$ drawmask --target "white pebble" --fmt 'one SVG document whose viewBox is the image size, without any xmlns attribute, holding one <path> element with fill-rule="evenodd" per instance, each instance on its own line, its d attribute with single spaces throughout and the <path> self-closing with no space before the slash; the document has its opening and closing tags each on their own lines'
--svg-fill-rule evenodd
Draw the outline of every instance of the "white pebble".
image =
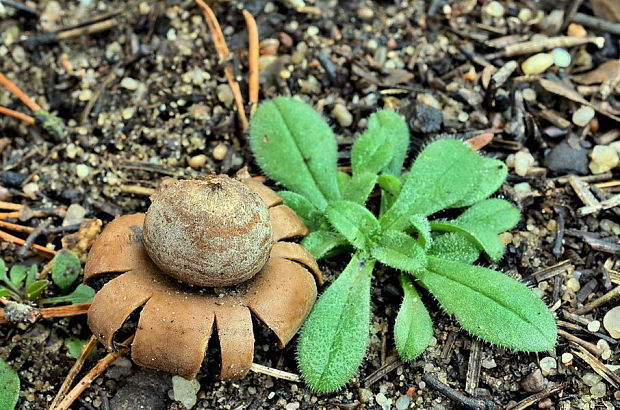
<svg viewBox="0 0 620 410">
<path fill-rule="evenodd" d="M 565 68 L 569 66 L 571 62 L 571 57 L 570 53 L 566 50 L 562 48 L 557 48 L 553 50 L 552 50 L 551 54 L 553 58 L 554 64 L 559 67 Z"/>
<path fill-rule="evenodd" d="M 519 176 L 526 176 L 529 170 L 533 165 L 535 161 L 533 156 L 528 152 L 522 151 L 518 151 L 515 155 L 514 165 L 515 171 Z"/>
<path fill-rule="evenodd" d="M 226 156 L 228 152 L 228 148 L 225 144 L 221 143 L 219 143 L 213 150 L 212 155 L 214 159 L 219 161 L 223 160 Z"/>
<path fill-rule="evenodd" d="M 68 226 L 72 225 L 81 224 L 84 220 L 86 214 L 86 210 L 81 205 L 77 204 L 71 204 L 67 209 L 67 210 L 62 223 L 62 226 Z"/>
<path fill-rule="evenodd" d="M 489 15 L 487 16 L 499 18 L 504 16 L 505 10 L 502 4 L 497 1 L 491 1 L 484 6 L 482 10 L 484 14 Z"/>
<path fill-rule="evenodd" d="M 76 165 L 76 175 L 80 178 L 84 178 L 90 175 L 90 172 L 91 170 L 89 166 L 83 164 L 80 164 Z"/>
<path fill-rule="evenodd" d="M 605 383 L 601 382 L 599 382 L 590 388 L 590 392 L 593 396 L 597 398 L 601 398 L 605 396 L 606 394 L 606 387 Z"/>
<path fill-rule="evenodd" d="M 531 88 L 526 88 L 522 90 L 522 95 L 524 99 L 525 100 L 531 102 L 536 101 L 537 95 L 535 91 Z"/>
<path fill-rule="evenodd" d="M 197 400 L 197 394 L 200 389 L 200 383 L 195 379 L 189 381 L 179 376 L 172 376 L 173 395 L 173 399 L 181 403 L 186 409 L 190 409 L 196 404 Z"/>
<path fill-rule="evenodd" d="M 395 406 L 397 410 L 404 410 L 408 408 L 410 403 L 411 403 L 411 397 L 406 395 L 401 395 L 396 401 Z"/>
<path fill-rule="evenodd" d="M 603 321 L 603 324 L 609 335 L 615 339 L 620 339 L 620 306 L 616 306 L 605 314 Z"/>
<path fill-rule="evenodd" d="M 571 363 L 573 359 L 573 354 L 571 353 L 565 352 L 567 353 L 563 353 L 561 357 L 561 362 L 566 365 L 567 364 Z"/>
<path fill-rule="evenodd" d="M 547 70 L 554 62 L 553 58 L 550 54 L 546 53 L 539 53 L 532 56 L 527 59 L 522 63 L 521 68 L 524 74 L 531 75 L 540 74 Z"/>
<path fill-rule="evenodd" d="M 601 381 L 602 377 L 599 375 L 595 373 L 590 372 L 586 372 L 582 377 L 582 380 L 585 385 L 589 386 L 593 386 L 599 382 Z"/>
<path fill-rule="evenodd" d="M 589 165 L 590 169 L 593 174 L 599 174 L 607 172 L 616 167 L 620 161 L 619 160 L 618 153 L 612 148 L 608 146 L 600 145 L 596 145 L 593 149 L 591 155 L 591 161 Z"/>
<path fill-rule="evenodd" d="M 380 407 L 384 410 L 390 410 L 392 402 L 392 400 L 387 398 L 384 393 L 379 393 L 375 396 L 375 400 Z"/>
<path fill-rule="evenodd" d="M 341 126 L 346 127 L 350 126 L 353 121 L 352 115 L 343 104 L 338 103 L 334 106 L 332 110 L 332 114 L 334 115 Z"/>
<path fill-rule="evenodd" d="M 591 107 L 587 106 L 582 106 L 572 114 L 572 120 L 574 124 L 580 126 L 584 126 L 588 124 L 593 118 L 595 114 L 595 112 Z"/>
<path fill-rule="evenodd" d="M 122 87 L 128 90 L 133 91 L 137 90 L 139 86 L 139 82 L 136 80 L 130 77 L 126 77 L 121 80 L 120 85 Z"/>
<path fill-rule="evenodd" d="M 573 277 L 574 278 L 571 278 L 567 281 L 566 286 L 570 289 L 575 292 L 578 292 L 580 289 L 580 284 L 579 280 Z"/>
<path fill-rule="evenodd" d="M 85 89 L 81 90 L 78 96 L 78 99 L 81 101 L 89 101 L 92 97 L 93 94 L 91 90 L 89 89 Z"/>
<path fill-rule="evenodd" d="M 557 368 L 557 360 L 552 357 L 548 356 L 540 360 L 540 367 L 542 372 L 544 376 L 554 373 Z"/>
<path fill-rule="evenodd" d="M 232 103 L 233 99 L 233 94 L 231 89 L 229 85 L 227 84 L 219 84 L 216 89 L 216 93 L 218 100 L 226 105 L 230 105 Z"/>
<path fill-rule="evenodd" d="M 600 329 L 601 324 L 600 321 L 596 320 L 592 320 L 594 321 L 589 322 L 587 326 L 588 331 L 593 332 L 598 332 Z"/>
</svg>

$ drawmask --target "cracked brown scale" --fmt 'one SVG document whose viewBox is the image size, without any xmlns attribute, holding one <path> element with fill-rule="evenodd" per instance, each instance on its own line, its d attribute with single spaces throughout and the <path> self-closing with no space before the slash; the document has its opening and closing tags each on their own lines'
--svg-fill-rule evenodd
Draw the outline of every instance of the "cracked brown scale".
<svg viewBox="0 0 620 410">
<path fill-rule="evenodd" d="M 90 284 L 97 276 L 109 273 L 119 273 L 98 292 L 88 313 L 88 322 L 93 332 L 108 349 L 113 349 L 114 336 L 133 312 L 142 307 L 132 347 L 132 359 L 139 365 L 166 371 L 190 379 L 196 376 L 202 364 L 212 333 L 217 333 L 221 354 L 221 380 L 236 380 L 246 375 L 252 365 L 254 349 L 252 314 L 272 330 L 277 337 L 279 347 L 284 347 L 296 333 L 309 313 L 317 297 L 317 285 L 323 282 L 321 271 L 311 254 L 297 243 L 280 241 L 306 235 L 308 230 L 299 217 L 289 208 L 281 204 L 282 200 L 276 193 L 261 183 L 250 179 L 242 179 L 244 183 L 263 199 L 269 209 L 276 242 L 271 251 L 269 260 L 258 274 L 251 279 L 235 287 L 217 288 L 215 294 L 207 294 L 181 284 L 165 275 L 148 257 L 141 240 L 144 213 L 119 217 L 107 226 L 91 249 L 85 268 L 85 281 Z"/>
</svg>

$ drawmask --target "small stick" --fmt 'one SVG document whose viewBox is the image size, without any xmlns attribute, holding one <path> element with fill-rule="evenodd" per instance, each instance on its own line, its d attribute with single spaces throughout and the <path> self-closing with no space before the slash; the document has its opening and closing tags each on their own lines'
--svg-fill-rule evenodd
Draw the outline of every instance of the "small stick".
<svg viewBox="0 0 620 410">
<path fill-rule="evenodd" d="M 39 16 L 40 15 L 38 11 L 34 8 L 28 6 L 19 2 L 10 0 L 0 0 L 0 3 L 4 4 L 6 6 L 15 8 L 17 10 L 31 14 L 35 16 Z"/>
<path fill-rule="evenodd" d="M 427 373 L 422 375 L 422 380 L 431 388 L 437 391 L 460 406 L 458 408 L 487 410 L 496 409 L 500 408 L 495 403 L 489 400 L 476 399 L 467 397 L 441 382 L 433 376 Z"/>
<path fill-rule="evenodd" d="M 243 10 L 243 14 L 246 23 L 248 34 L 248 79 L 250 111 L 250 117 L 253 117 L 257 107 L 259 96 L 259 34 L 255 19 L 247 10 Z"/>
<path fill-rule="evenodd" d="M 511 57 L 537 53 L 539 52 L 551 50 L 555 48 L 565 48 L 577 46 L 590 43 L 593 43 L 600 47 L 604 45 L 605 40 L 604 37 L 581 37 L 559 36 L 557 37 L 552 37 L 539 40 L 535 40 L 527 41 L 507 46 L 505 48 L 500 54 L 506 57 Z"/>
<path fill-rule="evenodd" d="M 616 207 L 620 204 L 620 193 L 611 197 L 596 204 L 588 206 L 580 207 L 582 208 L 577 209 L 577 215 L 584 216 L 596 212 Z"/>
<path fill-rule="evenodd" d="M 225 41 L 224 36 L 218 21 L 212 9 L 202 0 L 196 0 L 197 5 L 202 9 L 203 14 L 213 38 L 213 41 L 221 63 L 224 67 L 224 72 L 234 97 L 236 107 L 239 120 L 241 124 L 242 131 L 245 132 L 248 127 L 248 121 L 246 117 L 243 99 L 239 85 L 235 78 L 233 66 L 230 61 L 230 53 Z"/>
<path fill-rule="evenodd" d="M 301 378 L 299 375 L 292 373 L 273 368 L 267 367 L 256 363 L 252 363 L 250 370 L 254 372 L 271 376 L 277 378 L 294 382 L 300 382 Z"/>
<path fill-rule="evenodd" d="M 22 205 L 4 201 L 0 201 L 0 209 L 18 211 L 22 209 Z"/>
<path fill-rule="evenodd" d="M 474 395 L 475 391 L 478 386 L 480 377 L 482 354 L 482 346 L 480 341 L 475 338 L 472 342 L 468 362 L 468 366 L 466 375 L 465 386 L 465 392 L 471 395 Z"/>
<path fill-rule="evenodd" d="M 579 180 L 585 182 L 590 182 L 607 181 L 613 177 L 613 175 L 610 171 L 602 174 L 590 175 L 579 177 L 572 175 L 568 175 L 559 177 L 552 179 L 552 180 L 561 184 L 567 183 L 571 177 L 577 178 Z"/>
<path fill-rule="evenodd" d="M 89 339 L 87 343 L 83 348 L 79 356 L 74 364 L 63 382 L 50 406 L 51 409 L 54 409 L 60 402 L 63 399 L 73 383 L 75 378 L 81 370 L 86 360 L 91 353 L 95 347 L 98 341 L 96 337 L 93 334 Z"/>
<path fill-rule="evenodd" d="M 364 387 L 368 388 L 386 375 L 402 365 L 404 363 L 399 359 L 393 359 L 394 360 L 389 361 L 384 365 L 379 368 L 364 379 Z"/>
<path fill-rule="evenodd" d="M 557 205 L 559 206 L 553 206 L 553 210 L 554 210 L 557 216 L 557 221 L 556 238 L 555 236 L 552 252 L 557 261 L 562 258 L 562 249 L 565 230 L 566 211 L 564 207 Z"/>
<path fill-rule="evenodd" d="M 4 228 L 16 232 L 28 234 L 32 233 L 35 229 L 35 228 L 20 225 L 7 222 L 0 220 L 0 228 Z"/>
<path fill-rule="evenodd" d="M 81 393 L 85 391 L 95 379 L 101 375 L 114 361 L 125 354 L 129 351 L 129 347 L 125 347 L 114 352 L 107 354 L 104 358 L 100 359 L 97 363 L 78 383 L 62 400 L 55 408 L 50 408 L 50 410 L 68 410 L 71 405 L 75 402 Z M 133 340 L 133 336 L 131 336 L 123 342 L 123 345 L 128 346 Z"/>
<path fill-rule="evenodd" d="M 564 338 L 569 341 L 577 344 L 583 347 L 596 356 L 600 356 L 603 352 L 603 351 L 593 344 L 589 342 L 583 340 L 561 329 L 558 329 L 558 334 Z"/>
<path fill-rule="evenodd" d="M 121 192 L 126 193 L 140 195 L 149 196 L 155 193 L 156 190 L 152 188 L 144 187 L 137 185 L 121 185 L 120 188 Z"/>
<path fill-rule="evenodd" d="M 571 175 L 568 179 L 569 183 L 579 198 L 586 206 L 592 206 L 600 204 L 596 198 L 590 191 L 587 183 L 579 179 L 575 176 Z"/>
<path fill-rule="evenodd" d="M 48 219 L 39 224 L 35 230 L 29 234 L 25 242 L 19 250 L 18 249 L 17 255 L 21 258 L 23 258 L 31 247 L 34 245 L 34 242 L 50 224 L 51 220 Z"/>
<path fill-rule="evenodd" d="M 46 258 L 51 259 L 55 256 L 57 252 L 51 249 L 35 244 L 31 246 L 37 253 Z M 12 235 L 0 230 L 0 239 L 5 241 L 14 243 L 21 246 L 25 245 L 26 241 L 22 239 Z"/>
<path fill-rule="evenodd" d="M 66 317 L 79 315 L 87 313 L 87 312 L 90 307 L 91 303 L 84 303 L 86 304 L 70 305 L 61 306 L 53 307 L 49 307 L 40 309 L 41 313 L 41 317 L 46 319 L 56 317 Z"/>
<path fill-rule="evenodd" d="M 35 118 L 28 115 L 0 106 L 0 114 L 8 116 L 17 119 L 26 123 L 30 125 L 35 125 L 36 121 Z"/>
<path fill-rule="evenodd" d="M 617 389 L 620 385 L 620 376 L 617 375 L 612 371 L 593 355 L 580 345 L 575 345 L 579 351 L 573 350 L 574 355 L 578 356 L 583 360 L 597 373 L 614 387 Z"/>
<path fill-rule="evenodd" d="M 606 21 L 595 17 L 577 12 L 573 18 L 573 22 L 589 27 L 608 32 L 616 35 L 620 35 L 620 23 L 615 23 L 610 21 Z"/>
<path fill-rule="evenodd" d="M 618 286 L 593 301 L 574 311 L 575 314 L 579 315 L 583 315 L 604 304 L 620 296 L 620 286 Z"/>
<path fill-rule="evenodd" d="M 5 74 L 0 73 L 0 84 L 2 85 L 10 92 L 18 98 L 27 106 L 33 111 L 38 111 L 43 108 L 34 101 L 15 84 L 4 75 Z"/>
<path fill-rule="evenodd" d="M 525 409 L 542 400 L 558 392 L 563 390 L 570 385 L 570 382 L 565 382 L 550 387 L 538 393 L 532 395 L 515 404 L 515 405 L 507 408 L 507 410 L 521 410 Z"/>
<path fill-rule="evenodd" d="M 569 24 L 573 19 L 577 11 L 582 4 L 584 0 L 571 0 L 567 6 L 565 10 L 564 17 L 564 22 L 560 28 L 559 32 L 563 32 L 567 28 Z"/>
</svg>

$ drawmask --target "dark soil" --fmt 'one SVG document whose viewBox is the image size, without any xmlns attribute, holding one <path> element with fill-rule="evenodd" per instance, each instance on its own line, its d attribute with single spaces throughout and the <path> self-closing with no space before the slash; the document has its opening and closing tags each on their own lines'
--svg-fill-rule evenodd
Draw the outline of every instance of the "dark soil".
<svg viewBox="0 0 620 410">
<path fill-rule="evenodd" d="M 498 268 L 527 282 L 547 301 L 562 322 L 561 329 L 599 348 L 597 359 L 618 374 L 618 344 L 603 327 L 588 331 L 587 324 L 603 317 L 617 302 L 609 302 L 583 315 L 570 313 L 619 285 L 616 259 L 620 218 L 616 207 L 581 217 L 576 210 L 584 205 L 563 175 L 570 173 L 591 175 L 585 164 L 594 145 L 608 145 L 620 136 L 618 122 L 599 112 L 584 128 L 569 122 L 579 104 L 542 89 L 538 79 L 564 80 L 572 87 L 571 77 L 618 57 L 618 35 L 586 27 L 590 34 L 605 37 L 605 46 L 583 45 L 568 48 L 574 61 L 567 69 L 555 67 L 529 79 L 518 69 L 504 82 L 483 87 L 492 71 L 514 58 L 519 64 L 529 56 L 502 57 L 503 45 L 491 46 L 496 38 L 524 40 L 537 33 L 545 38 L 565 31 L 550 13 L 576 2 L 503 1 L 502 17 L 493 17 L 474 1 L 307 1 L 305 8 L 295 10 L 301 0 L 256 1 L 245 4 L 258 22 L 261 39 L 278 39 L 279 47 L 273 54 L 274 40 L 263 44 L 261 98 L 298 94 L 325 115 L 339 137 L 341 165 L 347 166 L 351 143 L 365 125 L 364 119 L 378 108 L 398 109 L 407 119 L 412 131 L 412 155 L 428 140 L 446 134 L 465 139 L 491 130 L 496 136 L 483 152 L 515 165 L 528 151 L 536 162 L 518 174 L 513 169 L 500 194 L 522 207 L 522 223 L 504 238 L 508 249 Z M 118 215 L 146 211 L 149 193 L 165 176 L 192 177 L 214 172 L 232 174 L 244 166 L 259 174 L 239 126 L 232 98 L 205 23 L 193 1 L 63 1 L 38 3 L 40 16 L 0 3 L 0 70 L 66 124 L 66 136 L 57 140 L 39 128 L 0 115 L 0 199 L 39 209 L 50 209 L 51 227 L 63 224 L 57 211 L 78 203 L 87 216 L 108 222 Z M 199 377 L 198 409 L 397 408 L 440 409 L 461 408 L 462 404 L 446 398 L 421 378 L 427 374 L 468 397 L 491 401 L 501 408 L 509 407 L 541 390 L 562 384 L 560 391 L 534 402 L 535 407 L 557 409 L 612 409 L 620 406 L 615 380 L 594 380 L 592 364 L 582 360 L 578 346 L 561 336 L 554 351 L 537 354 L 512 352 L 475 340 L 438 309 L 433 300 L 435 331 L 431 347 L 416 361 L 399 364 L 390 333 L 401 297 L 395 272 L 378 270 L 374 283 L 370 349 L 357 377 L 335 394 L 315 394 L 304 385 L 253 373 L 236 383 L 216 381 L 217 357 L 214 352 Z M 22 384 L 19 409 L 47 409 L 72 365 L 64 342 L 72 337 L 90 337 L 84 316 L 0 326 L 0 356 L 18 371 Z M 160 392 L 170 389 L 170 375 L 147 373 L 123 358 L 83 393 L 72 409 L 183 408 Z M 233 0 L 213 4 L 234 57 L 233 61 L 243 92 L 247 89 L 246 32 L 241 12 L 244 2 Z M 255 362 L 298 374 L 295 362 L 295 340 L 281 352 L 266 330 L 257 330 Z M 38 36 L 113 14 L 119 23 L 107 30 L 60 41 L 44 41 Z M 602 103 L 609 114 L 619 113 L 617 78 L 607 93 L 595 90 L 584 98 Z M 16 245 L 0 241 L 0 255 L 10 265 L 19 261 Z M 0 90 L 0 105 L 27 113 L 28 109 L 5 90 Z M 320 264 L 330 282 L 345 265 L 337 259 Z M 49 234 L 36 242 L 60 247 L 61 234 Z M 540 112 L 547 108 L 569 123 L 563 128 Z M 598 183 L 618 180 L 617 168 L 597 179 Z M 617 188 L 613 183 L 597 188 L 601 195 L 613 195 Z M 44 217 L 9 221 L 37 227 Z M 591 2 L 585 2 L 578 11 L 592 16 Z M 31 255 L 21 262 L 45 264 L 43 259 Z M 549 154 L 559 143 L 573 147 Z M 548 368 L 549 358 L 556 359 L 557 368 Z M 50 288 L 45 295 L 54 296 L 59 289 Z M 96 363 L 89 359 L 82 374 Z M 564 261 L 558 269 L 542 270 Z"/>
</svg>

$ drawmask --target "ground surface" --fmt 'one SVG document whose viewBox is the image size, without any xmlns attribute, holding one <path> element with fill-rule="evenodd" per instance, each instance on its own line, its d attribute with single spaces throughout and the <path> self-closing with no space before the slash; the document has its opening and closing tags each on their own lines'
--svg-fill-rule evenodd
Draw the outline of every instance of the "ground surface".
<svg viewBox="0 0 620 410">
<path fill-rule="evenodd" d="M 589 33 L 606 37 L 605 47 L 570 46 L 573 62 L 567 69 L 552 67 L 545 73 L 526 78 L 519 67 L 504 81 L 488 85 L 490 73 L 512 59 L 521 62 L 529 56 L 501 57 L 504 43 L 523 41 L 538 33 L 544 38 L 566 31 L 553 8 L 564 9 L 562 2 L 502 1 L 488 9 L 480 2 L 307 1 L 306 8 L 296 9 L 300 1 L 258 1 L 248 2 L 247 9 L 256 16 L 263 42 L 261 98 L 298 94 L 322 112 L 338 134 L 342 165 L 347 165 L 350 146 L 370 113 L 381 107 L 397 109 L 409 120 L 413 150 L 442 132 L 466 138 L 490 130 L 497 134 L 485 153 L 517 165 L 501 193 L 523 209 L 522 223 L 506 238 L 507 254 L 498 267 L 507 273 L 527 280 L 565 322 L 561 329 L 599 348 L 595 361 L 618 366 L 618 344 L 602 327 L 587 326 L 593 319 L 602 322 L 613 301 L 578 317 L 569 313 L 617 286 L 616 259 L 619 216 L 610 210 L 580 217 L 575 210 L 584 205 L 563 176 L 569 173 L 590 175 L 587 155 L 595 144 L 608 145 L 618 137 L 618 122 L 600 113 L 584 128 L 568 122 L 579 104 L 543 89 L 539 79 L 569 79 L 618 57 L 618 37 L 604 30 Z M 42 2 L 40 18 L 7 6 L 0 8 L 0 69 L 49 111 L 57 114 L 68 125 L 65 139 L 56 141 L 40 130 L 0 115 L 0 197 L 33 208 L 64 208 L 77 203 L 86 210 L 86 217 L 110 221 L 116 215 L 146 210 L 148 188 L 155 188 L 163 176 L 190 177 L 214 172 L 231 174 L 245 165 L 258 172 L 237 122 L 231 96 L 205 24 L 193 1 L 91 1 Z M 357 377 L 338 393 L 317 395 L 303 385 L 256 374 L 234 383 L 215 381 L 217 361 L 206 365 L 196 408 L 212 409 L 339 408 L 458 408 L 421 380 L 425 372 L 468 396 L 491 400 L 501 407 L 513 405 L 538 391 L 564 383 L 558 392 L 534 404 L 546 408 L 611 408 L 620 404 L 611 381 L 599 380 L 580 349 L 561 336 L 554 351 L 537 355 L 509 352 L 475 340 L 439 311 L 433 314 L 436 326 L 432 345 L 418 360 L 398 366 L 390 365 L 396 358 L 390 334 L 400 297 L 395 274 L 381 270 L 374 281 L 372 332 L 369 353 Z M 0 355 L 19 371 L 22 387 L 19 409 L 45 409 L 74 361 L 67 353 L 65 339 L 90 337 L 83 317 L 44 320 L 35 324 L 3 325 L 0 329 Z M 136 403 L 151 403 L 154 408 L 181 408 L 159 392 L 170 389 L 168 376 L 142 372 L 123 358 L 79 398 L 73 409 L 105 408 L 112 397 L 112 408 L 136 409 Z M 246 90 L 246 35 L 239 0 L 213 4 L 230 45 L 242 90 Z M 111 14 L 119 22 L 104 32 L 29 47 L 21 40 Z M 255 362 L 296 373 L 293 344 L 279 352 L 268 334 L 258 334 Z M 579 89 L 586 99 L 603 103 L 601 110 L 618 114 L 620 101 L 612 78 L 588 91 Z M 26 112 L 26 108 L 7 92 L 0 89 L 0 105 Z M 16 246 L 0 241 L 0 253 L 9 265 L 17 259 Z M 321 265 L 330 281 L 341 270 L 343 261 L 334 260 Z M 33 218 L 20 223 L 36 227 L 43 219 Z M 614 181 L 616 174 L 606 173 L 597 182 Z M 593 15 L 588 0 L 578 11 Z M 60 237 L 51 235 L 45 239 L 58 246 Z M 52 226 L 61 225 L 62 218 L 52 217 Z M 386 374 L 382 379 L 372 377 L 377 370 Z M 43 264 L 42 259 L 30 258 L 26 262 Z M 519 383 L 529 375 L 529 388 Z M 560 143 L 570 147 L 558 154 Z M 188 167 L 191 158 L 200 166 Z M 603 194 L 614 193 L 613 184 Z M 565 242 L 557 243 L 558 232 Z"/>
</svg>

